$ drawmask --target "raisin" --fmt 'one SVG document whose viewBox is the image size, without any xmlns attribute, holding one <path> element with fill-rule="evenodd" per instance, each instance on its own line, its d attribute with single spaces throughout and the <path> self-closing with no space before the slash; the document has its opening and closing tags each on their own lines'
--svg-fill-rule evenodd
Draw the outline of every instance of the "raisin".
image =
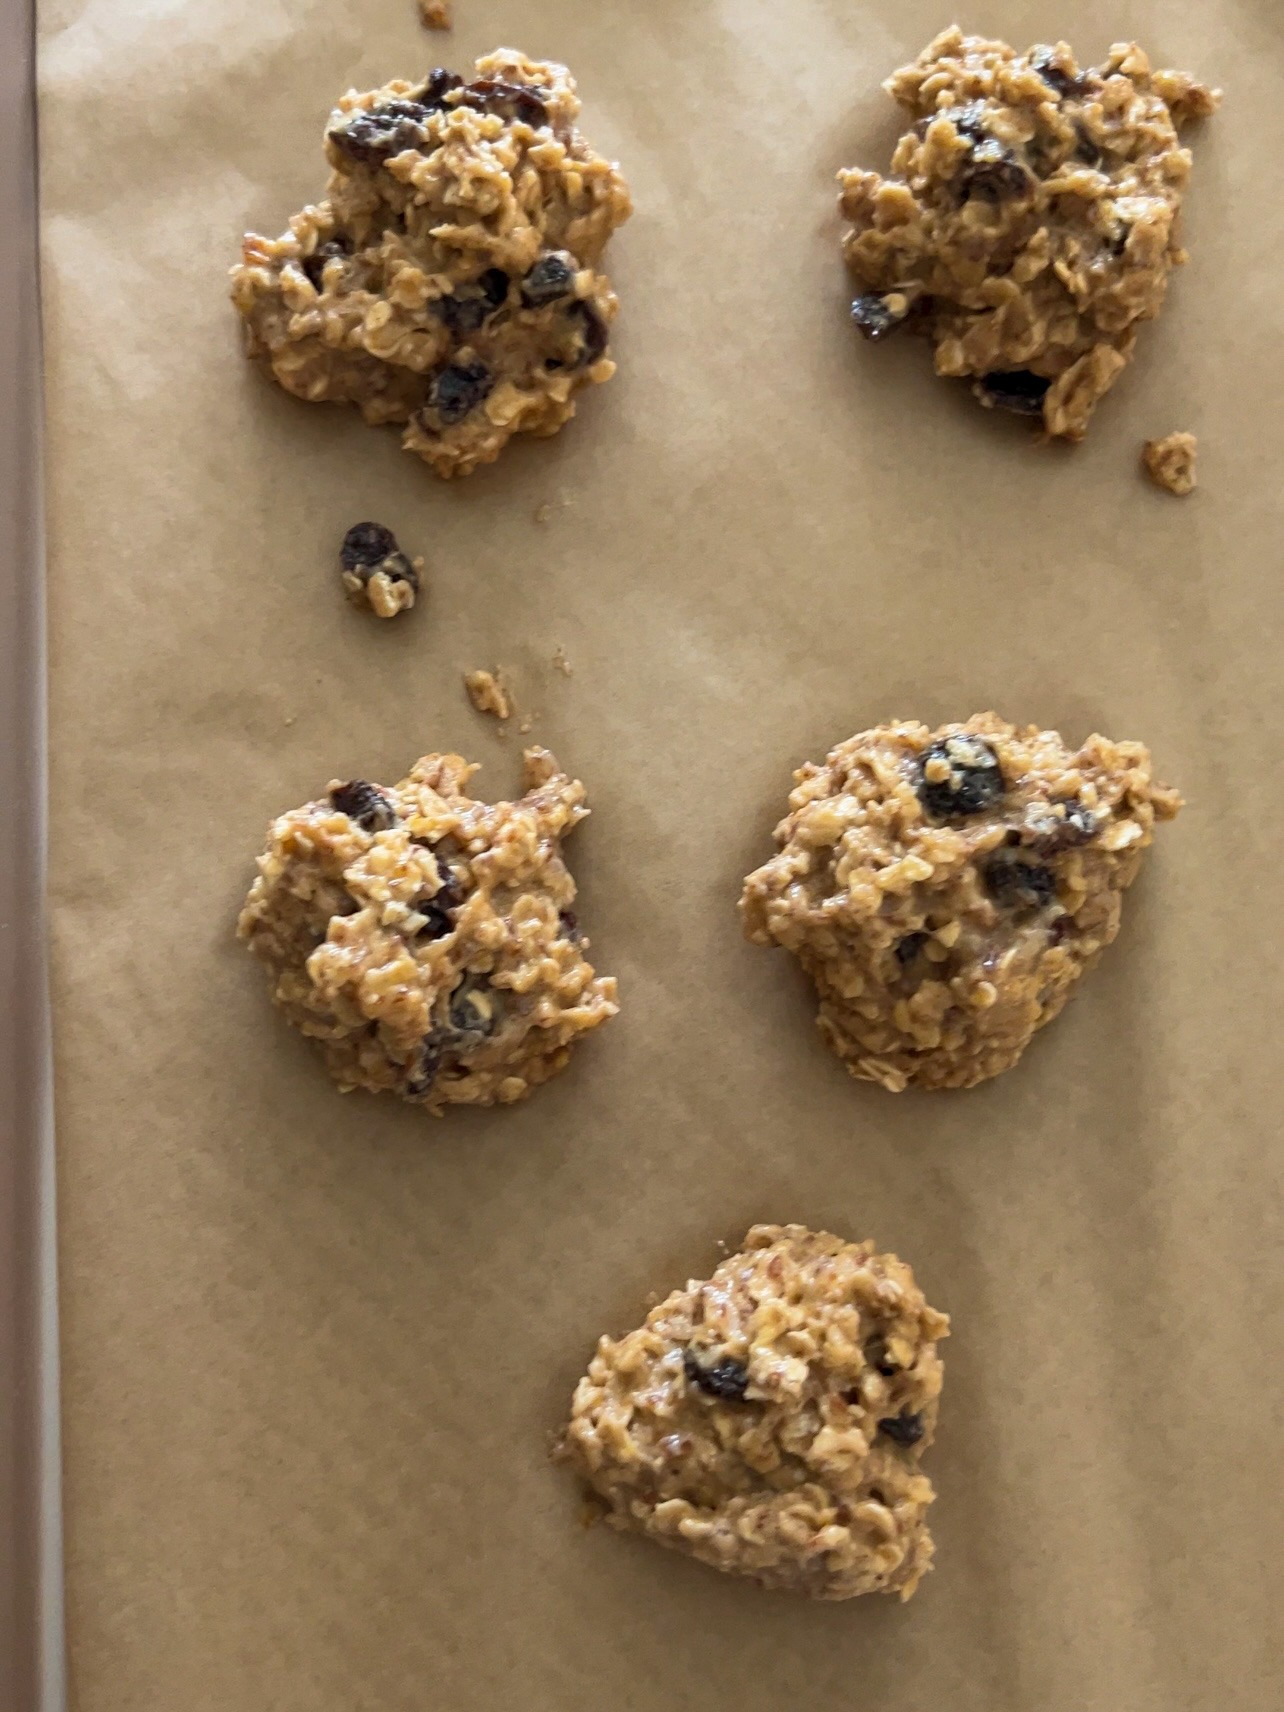
<svg viewBox="0 0 1284 1712">
<path fill-rule="evenodd" d="M 877 342 L 896 330 L 904 321 L 907 311 L 893 311 L 888 305 L 886 298 L 875 293 L 856 296 L 851 305 L 851 318 L 863 336 L 870 341 Z"/>
<path fill-rule="evenodd" d="M 973 146 L 963 168 L 960 179 L 961 192 L 963 201 L 975 194 L 983 196 L 992 201 L 1010 200 L 1029 194 L 1033 181 L 1027 168 L 1006 145 L 994 138 L 987 138 Z"/>
<path fill-rule="evenodd" d="M 418 930 L 416 938 L 433 940 L 441 938 L 454 931 L 453 913 L 463 901 L 464 893 L 459 883 L 451 873 L 447 872 L 436 893 L 429 898 L 418 900 L 414 906 L 416 913 L 425 916 L 425 925 Z"/>
<path fill-rule="evenodd" d="M 510 121 L 519 121 L 536 128 L 547 123 L 547 110 L 541 97 L 530 87 L 497 79 L 486 78 L 475 80 L 464 87 L 463 103 L 500 116 Z"/>
<path fill-rule="evenodd" d="M 895 955 L 902 967 L 912 963 L 917 957 L 930 936 L 927 932 L 918 931 L 903 936 L 895 945 Z"/>
<path fill-rule="evenodd" d="M 1029 907 L 1039 909 L 1047 906 L 1056 897 L 1056 877 L 1051 869 L 1040 864 L 1027 863 L 1011 853 L 1001 852 L 991 856 L 983 871 L 986 888 L 997 903 L 1006 908 Z"/>
<path fill-rule="evenodd" d="M 392 805 L 382 791 L 366 781 L 353 780 L 333 788 L 329 793 L 331 803 L 335 810 L 348 816 L 369 832 L 386 830 L 394 824 L 396 818 Z"/>
<path fill-rule="evenodd" d="M 572 307 L 572 311 L 583 323 L 581 335 L 584 346 L 577 362 L 577 367 L 589 367 L 606 352 L 609 336 L 607 325 L 592 305 L 579 299 Z"/>
<path fill-rule="evenodd" d="M 482 274 L 478 281 L 458 287 L 454 293 L 436 299 L 431 307 L 453 332 L 460 335 L 475 331 L 506 302 L 509 286 L 509 277 L 502 269 L 492 268 Z"/>
<path fill-rule="evenodd" d="M 986 137 L 985 122 L 986 109 L 983 101 L 975 100 L 959 106 L 943 109 L 918 122 L 917 128 L 922 135 L 930 124 L 941 118 L 948 118 L 959 133 L 974 142 Z"/>
<path fill-rule="evenodd" d="M 368 109 L 361 109 L 348 116 L 344 124 L 329 132 L 329 137 L 340 150 L 355 160 L 370 164 L 377 164 L 408 149 L 420 146 L 424 140 L 424 127 L 429 115 L 429 109 L 416 101 L 395 99 Z"/>
<path fill-rule="evenodd" d="M 492 313 L 506 303 L 510 285 L 510 277 L 503 269 L 494 266 L 484 271 L 477 282 Z"/>
<path fill-rule="evenodd" d="M 1032 51 L 1030 61 L 1032 69 L 1061 97 L 1084 94 L 1086 83 L 1082 75 L 1068 72 L 1055 62 L 1053 50 L 1049 47 L 1040 47 Z"/>
<path fill-rule="evenodd" d="M 324 268 L 331 259 L 346 257 L 351 254 L 351 242 L 345 237 L 339 236 L 325 242 L 318 246 L 311 255 L 303 259 L 302 268 L 305 274 L 316 290 L 320 291 L 322 287 Z"/>
<path fill-rule="evenodd" d="M 1062 914 L 1052 921 L 1048 928 L 1048 938 L 1050 946 L 1059 946 L 1068 937 L 1073 927 L 1073 918 L 1067 914 Z"/>
<path fill-rule="evenodd" d="M 340 554 L 345 569 L 354 571 L 364 567 L 374 567 L 399 550 L 393 532 L 379 524 L 367 521 L 352 526 L 345 535 Z"/>
<path fill-rule="evenodd" d="M 1024 841 L 1033 852 L 1041 856 L 1052 856 L 1063 850 L 1076 847 L 1091 840 L 1098 828 L 1095 815 L 1076 799 L 1069 799 L 1062 804 L 1065 810 L 1064 817 L 1060 819 L 1053 817 L 1037 823 L 1027 834 Z"/>
<path fill-rule="evenodd" d="M 1075 158 L 1082 163 L 1094 168 L 1100 165 L 1103 158 L 1102 151 L 1082 125 L 1076 125 L 1077 140 L 1074 152 Z"/>
<path fill-rule="evenodd" d="M 865 1354 L 867 1359 L 877 1372 L 884 1377 L 890 1377 L 902 1371 L 898 1364 L 891 1359 L 886 1342 L 882 1337 L 874 1337 L 865 1345 Z"/>
<path fill-rule="evenodd" d="M 981 377 L 978 383 L 981 399 L 988 404 L 1020 415 L 1040 416 L 1051 381 L 1028 370 L 994 372 Z"/>
<path fill-rule="evenodd" d="M 480 328 L 487 315 L 487 307 L 480 295 L 464 291 L 457 291 L 434 300 L 431 306 L 434 312 L 454 334 L 461 335 L 473 332 Z"/>
<path fill-rule="evenodd" d="M 438 372 L 431 385 L 428 406 L 436 412 L 443 426 L 450 426 L 462 420 L 490 393 L 494 383 L 490 370 L 478 359 L 450 363 Z"/>
<path fill-rule="evenodd" d="M 1000 800 L 1006 788 L 997 756 L 989 743 L 980 738 L 963 734 L 945 738 L 931 745 L 921 758 L 917 793 L 926 813 L 941 819 L 963 818 L 983 811 Z M 942 762 L 950 769 L 947 778 L 933 778 L 928 776 Z"/>
<path fill-rule="evenodd" d="M 486 980 L 473 978 L 464 980 L 451 996 L 448 1009 L 449 1029 L 460 1044 L 476 1044 L 492 1035 L 499 1021 L 499 1009 L 494 991 Z"/>
<path fill-rule="evenodd" d="M 921 1414 L 904 1408 L 897 1416 L 880 1419 L 877 1430 L 895 1443 L 904 1447 L 909 1447 L 920 1441 L 925 1432 Z"/>
<path fill-rule="evenodd" d="M 417 594 L 419 589 L 418 572 L 399 548 L 394 534 L 382 525 L 372 522 L 361 522 L 349 529 L 341 546 L 340 557 L 344 571 L 357 576 L 366 584 L 376 572 L 380 572 L 391 581 L 408 583 Z"/>
<path fill-rule="evenodd" d="M 422 90 L 416 92 L 412 100 L 428 109 L 439 109 L 445 106 L 445 97 L 454 90 L 461 87 L 463 80 L 459 75 L 442 68 L 436 68 L 429 75 Z"/>
<path fill-rule="evenodd" d="M 744 1401 L 749 1380 L 748 1371 L 744 1364 L 733 1358 L 725 1358 L 705 1367 L 689 1348 L 684 1353 L 684 1371 L 688 1380 L 710 1395 L 727 1400 Z"/>
<path fill-rule="evenodd" d="M 564 937 L 573 942 L 578 942 L 581 936 L 578 919 L 575 913 L 570 910 L 562 910 L 559 914 L 559 923 Z"/>
<path fill-rule="evenodd" d="M 523 279 L 521 287 L 522 302 L 529 307 L 539 307 L 568 295 L 572 289 L 576 271 L 573 260 L 564 252 L 550 252 L 540 257 Z"/>
<path fill-rule="evenodd" d="M 406 1084 L 406 1092 L 413 1097 L 421 1097 L 430 1090 L 441 1067 L 443 1053 L 440 1043 L 431 1034 L 422 1044 L 419 1058 Z"/>
</svg>

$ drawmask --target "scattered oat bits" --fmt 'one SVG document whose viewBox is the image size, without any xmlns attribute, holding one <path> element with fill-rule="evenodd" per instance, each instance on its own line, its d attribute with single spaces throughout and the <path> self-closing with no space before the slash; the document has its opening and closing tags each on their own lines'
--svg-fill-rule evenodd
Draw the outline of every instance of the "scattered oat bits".
<svg viewBox="0 0 1284 1712">
<path fill-rule="evenodd" d="M 343 95 L 327 123 L 324 146 L 331 173 L 324 198 L 296 213 L 281 238 L 247 235 L 232 275 L 232 299 L 245 324 L 249 355 L 262 359 L 279 385 L 302 400 L 356 405 L 368 423 L 400 425 L 403 445 L 443 477 L 462 476 L 495 459 L 515 434 L 552 435 L 575 414 L 577 393 L 615 373 L 608 343 L 618 300 L 600 264 L 607 240 L 632 212 L 628 188 L 616 165 L 595 152 L 575 127 L 581 104 L 567 68 L 499 48 L 462 75 L 440 68 L 418 81 L 394 80 L 380 89 Z"/>
<path fill-rule="evenodd" d="M 919 1462 L 933 1438 L 943 1377 L 936 1343 L 948 1333 L 948 1319 L 927 1304 L 909 1266 L 874 1246 L 791 1225 L 755 1227 L 706 1282 L 692 1281 L 652 1309 L 642 1326 L 619 1339 L 604 1336 L 573 1397 L 570 1421 L 556 1453 L 582 1477 L 612 1526 L 636 1531 L 725 1572 L 827 1601 L 880 1591 L 908 1598 L 931 1563 L 934 1548 L 925 1518 L 935 1493 Z"/>
<path fill-rule="evenodd" d="M 800 770 L 775 837 L 779 852 L 745 880 L 740 907 L 746 934 L 754 943 L 791 950 L 817 988 L 819 1029 L 853 1076 L 888 1088 L 968 1088 L 1015 1065 L 1035 1033 L 1058 1015 L 1077 984 L 1119 932 L 1123 893 L 1136 876 L 1157 824 L 1175 817 L 1183 799 L 1155 778 L 1144 746 L 1094 735 L 1072 751 L 1056 731 L 1018 728 L 987 712 L 933 732 L 917 722 L 895 721 L 858 734 Z"/>
<path fill-rule="evenodd" d="M 1193 433 L 1176 431 L 1158 440 L 1147 441 L 1143 447 L 1142 461 L 1153 482 L 1173 495 L 1186 496 L 1197 486 L 1195 466 L 1197 450 L 1197 438 Z"/>
<path fill-rule="evenodd" d="M 512 699 L 499 668 L 493 672 L 482 668 L 464 674 L 465 687 L 475 709 L 481 713 L 491 715 L 503 723 L 511 717 L 513 710 Z"/>
<path fill-rule="evenodd" d="M 931 340 L 937 374 L 970 379 L 980 403 L 1036 419 L 1049 436 L 1081 440 L 1094 409 L 1131 359 L 1140 324 L 1160 314 L 1172 267 L 1185 261 L 1178 218 L 1193 161 L 1178 139 L 1178 127 L 1213 113 L 1221 96 L 1182 71 L 1155 70 L 1136 43 L 1116 44 L 1100 67 L 1080 69 L 1065 42 L 1017 51 L 1004 42 L 966 35 L 956 26 L 941 33 L 914 62 L 896 71 L 883 87 L 911 116 L 886 176 L 857 168 L 841 172 L 841 209 L 853 223 L 843 242 L 845 258 L 858 286 L 851 314 L 863 337 L 878 342 L 903 327 Z"/>
<path fill-rule="evenodd" d="M 548 751 L 531 747 L 524 754 L 524 794 L 516 802 L 481 802 L 467 794 L 475 767 L 457 755 L 426 755 L 393 787 L 362 780 L 334 781 L 323 797 L 276 818 L 238 925 L 239 936 L 269 971 L 273 999 L 293 1025 L 318 1042 L 339 1088 L 394 1093 L 438 1116 L 448 1105 L 512 1103 L 564 1068 L 576 1040 L 617 1013 L 616 982 L 596 974 L 584 955 L 589 945 L 573 910 L 577 887 L 562 858 L 562 841 L 587 814 L 584 786 L 561 771 Z"/>
<path fill-rule="evenodd" d="M 425 28 L 435 31 L 449 31 L 453 23 L 453 11 L 452 0 L 419 0 L 419 9 L 420 19 Z"/>
<path fill-rule="evenodd" d="M 420 590 L 423 559 L 411 561 L 400 549 L 391 530 L 375 522 L 362 522 L 351 527 L 345 536 L 340 551 L 342 584 L 348 597 L 354 604 L 367 607 L 381 618 L 391 618 L 413 606 Z"/>
</svg>

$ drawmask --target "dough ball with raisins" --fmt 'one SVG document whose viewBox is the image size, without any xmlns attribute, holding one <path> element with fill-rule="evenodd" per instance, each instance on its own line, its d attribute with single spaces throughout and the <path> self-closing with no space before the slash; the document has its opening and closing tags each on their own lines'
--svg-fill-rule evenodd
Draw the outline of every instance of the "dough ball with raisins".
<svg viewBox="0 0 1284 1712">
<path fill-rule="evenodd" d="M 832 1601 L 879 1591 L 908 1598 L 931 1563 L 933 1548 L 925 1517 L 935 1493 L 919 1462 L 934 1435 L 943 1374 L 935 1343 L 947 1334 L 949 1320 L 927 1304 L 907 1265 L 889 1254 L 798 1225 L 754 1227 L 707 1281 L 691 1281 L 650 1311 L 641 1327 L 616 1340 L 605 1336 L 578 1386 L 558 1456 L 578 1471 L 613 1527 L 628 1529 L 761 1585 Z"/>
<path fill-rule="evenodd" d="M 525 794 L 516 802 L 481 803 L 465 792 L 475 767 L 456 755 L 427 755 L 395 787 L 360 781 L 334 782 L 324 797 L 277 818 L 239 922 L 239 935 L 269 970 L 274 1000 L 292 1023 L 321 1044 L 330 1074 L 343 1090 L 390 1091 L 439 1115 L 447 1105 L 514 1103 L 565 1066 L 576 1039 L 617 1013 L 616 982 L 595 974 L 572 906 L 577 889 L 561 855 L 561 841 L 586 815 L 584 786 L 562 773 L 546 750 L 530 749 L 525 755 Z"/>
<path fill-rule="evenodd" d="M 911 120 L 885 175 L 856 168 L 841 173 L 841 209 L 852 222 L 843 249 L 857 288 L 852 317 L 864 337 L 879 341 L 902 327 L 930 338 L 939 375 L 970 378 L 981 403 L 1034 418 L 1049 435 L 1081 440 L 1096 405 L 1129 363 L 1141 324 L 1161 313 L 1172 268 L 1185 260 L 1178 221 L 1193 159 L 1178 137 L 1179 127 L 1214 110 L 1219 96 L 1182 71 L 1156 70 L 1136 43 L 1116 44 L 1100 67 L 1080 69 L 1065 42 L 1017 51 L 1004 42 L 969 36 L 953 25 L 883 85 Z"/>
<path fill-rule="evenodd" d="M 792 950 L 817 987 L 820 1029 L 853 1075 L 891 1089 L 968 1087 L 1015 1065 L 1034 1033 L 1058 1014 L 1078 980 L 1119 932 L 1122 893 L 1135 877 L 1157 822 L 1175 817 L 1182 798 L 1154 778 L 1145 747 L 1093 735 L 1075 752 L 1053 731 L 1017 728 L 988 712 L 933 732 L 917 722 L 895 722 L 858 734 L 797 773 L 787 816 L 775 830 L 779 853 L 745 880 L 740 907 L 746 934 L 755 943 Z"/>
<path fill-rule="evenodd" d="M 292 217 L 287 233 L 275 240 L 249 233 L 232 276 L 232 299 L 245 321 L 250 354 L 263 359 L 280 385 L 303 400 L 354 404 L 368 422 L 400 424 L 403 444 L 446 478 L 492 461 L 515 434 L 552 435 L 574 414 L 576 393 L 615 372 L 607 347 L 618 300 L 599 265 L 606 242 L 631 211 L 628 189 L 617 167 L 594 151 L 575 127 L 580 103 L 567 68 L 502 48 L 478 61 L 470 79 L 439 68 L 418 83 L 396 80 L 377 90 L 345 95 L 329 118 L 325 142 L 331 174 L 325 198 Z"/>
</svg>

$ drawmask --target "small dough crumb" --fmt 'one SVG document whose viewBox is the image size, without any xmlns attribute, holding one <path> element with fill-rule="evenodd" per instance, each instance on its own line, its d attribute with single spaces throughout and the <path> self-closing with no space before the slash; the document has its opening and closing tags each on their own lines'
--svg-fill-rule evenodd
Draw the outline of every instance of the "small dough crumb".
<svg viewBox="0 0 1284 1712">
<path fill-rule="evenodd" d="M 507 721 L 511 717 L 513 709 L 512 700 L 500 670 L 496 668 L 495 672 L 479 669 L 465 674 L 464 680 L 468 695 L 478 712 L 492 715 L 501 721 Z"/>
<path fill-rule="evenodd" d="M 524 714 L 519 721 L 517 729 L 520 734 L 525 735 L 530 733 L 539 714 L 533 712 Z"/>
<path fill-rule="evenodd" d="M 419 0 L 420 19 L 425 28 L 436 31 L 447 31 L 451 29 L 453 22 L 452 0 Z"/>
<path fill-rule="evenodd" d="M 573 674 L 573 668 L 563 647 L 559 644 L 554 653 L 553 662 L 555 669 L 565 677 L 570 678 Z"/>
<path fill-rule="evenodd" d="M 548 751 L 532 747 L 524 752 L 524 793 L 517 801 L 489 803 L 471 798 L 468 781 L 477 769 L 458 755 L 427 754 L 393 787 L 362 780 L 333 781 L 323 797 L 276 818 L 238 925 L 239 936 L 269 972 L 274 1001 L 292 1024 L 321 1045 L 330 1075 L 343 1091 L 390 1092 L 439 1116 L 447 1105 L 513 1104 L 565 1067 L 575 1042 L 618 1012 L 615 980 L 595 974 L 574 908 L 576 887 L 562 857 L 562 842 L 587 814 L 584 785 L 564 774 Z"/>
<path fill-rule="evenodd" d="M 538 525 L 546 525 L 551 517 L 551 507 L 548 502 L 543 502 L 534 510 L 533 519 Z"/>
<path fill-rule="evenodd" d="M 936 1343 L 948 1333 L 948 1318 L 928 1305 L 907 1264 L 874 1246 L 790 1225 L 752 1227 L 740 1253 L 722 1261 L 709 1281 L 692 1281 L 650 1310 L 644 1325 L 619 1339 L 604 1337 L 573 1396 L 570 1423 L 555 1454 L 578 1472 L 606 1509 L 606 1520 L 762 1585 L 835 1601 L 874 1591 L 910 1597 L 934 1555 L 925 1515 L 935 1492 L 918 1464 L 933 1437 L 943 1379 Z"/>
<path fill-rule="evenodd" d="M 1192 432 L 1176 431 L 1158 440 L 1147 441 L 1143 447 L 1142 461 L 1152 480 L 1156 485 L 1177 496 L 1186 496 L 1197 486 L 1195 469 L 1197 438 Z"/>
<path fill-rule="evenodd" d="M 340 550 L 343 586 L 348 597 L 354 604 L 367 608 L 386 620 L 414 606 L 425 562 L 420 557 L 412 561 L 401 551 L 391 530 L 375 522 L 361 522 L 348 529 Z"/>
</svg>

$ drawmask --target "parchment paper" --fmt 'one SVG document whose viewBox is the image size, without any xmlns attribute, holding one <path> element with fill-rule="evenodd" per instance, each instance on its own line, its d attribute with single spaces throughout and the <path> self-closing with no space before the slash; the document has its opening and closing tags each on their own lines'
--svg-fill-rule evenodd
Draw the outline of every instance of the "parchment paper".
<svg viewBox="0 0 1284 1712">
<path fill-rule="evenodd" d="M 950 19 L 938 2 L 460 0 L 453 37 L 422 36 L 411 0 L 46 0 L 43 19 L 43 198 L 49 359 L 54 903 L 71 1672 L 79 1712 L 561 1712 L 890 1708 L 897 1712 L 1273 1712 L 1280 1702 L 1281 1253 L 1278 944 L 1281 294 L 1284 14 L 1267 0 L 980 5 L 965 22 L 1024 43 L 1067 33 L 1089 61 L 1124 36 L 1227 87 L 1225 111 L 1197 137 L 1188 267 L 1083 449 L 1047 448 L 933 379 L 921 344 L 864 347 L 847 324 L 831 179 L 842 163 L 885 164 L 897 122 L 877 82 Z M 613 243 L 620 371 L 562 435 L 449 488 L 352 415 L 292 402 L 244 364 L 224 279 L 244 227 L 273 232 L 323 185 L 319 130 L 336 94 L 506 44 L 566 59 L 581 78 L 587 135 L 626 166 L 639 212 Z M 1015 1071 L 971 1093 L 897 1097 L 851 1082 L 813 1034 L 810 996 L 787 960 L 742 943 L 733 909 L 741 876 L 764 856 L 795 765 L 881 717 L 955 718 L 995 705 L 1010 718 L 1144 739 L 1191 806 L 1158 840 L 1115 949 Z M 809 1607 L 577 1521 L 576 1497 L 545 1451 L 598 1333 L 620 1329 L 758 1219 L 805 1220 L 897 1249 L 954 1322 L 934 1474 L 939 1567 L 913 1601 Z M 536 731 L 588 784 L 595 817 L 570 847 L 597 962 L 620 977 L 623 1012 L 528 1106 L 435 1123 L 393 1102 L 336 1095 L 308 1046 L 279 1023 L 232 926 L 269 818 L 343 775 L 393 779 L 425 749 L 473 753 L 493 794 L 515 786 L 518 736 L 500 740 L 463 700 L 461 669 L 506 664 Z M 333 559 L 344 528 L 369 515 L 429 561 L 428 599 L 388 628 L 343 606 Z M 1136 473 L 1141 440 L 1178 427 L 1201 436 L 1201 489 L 1177 503 Z"/>
</svg>

